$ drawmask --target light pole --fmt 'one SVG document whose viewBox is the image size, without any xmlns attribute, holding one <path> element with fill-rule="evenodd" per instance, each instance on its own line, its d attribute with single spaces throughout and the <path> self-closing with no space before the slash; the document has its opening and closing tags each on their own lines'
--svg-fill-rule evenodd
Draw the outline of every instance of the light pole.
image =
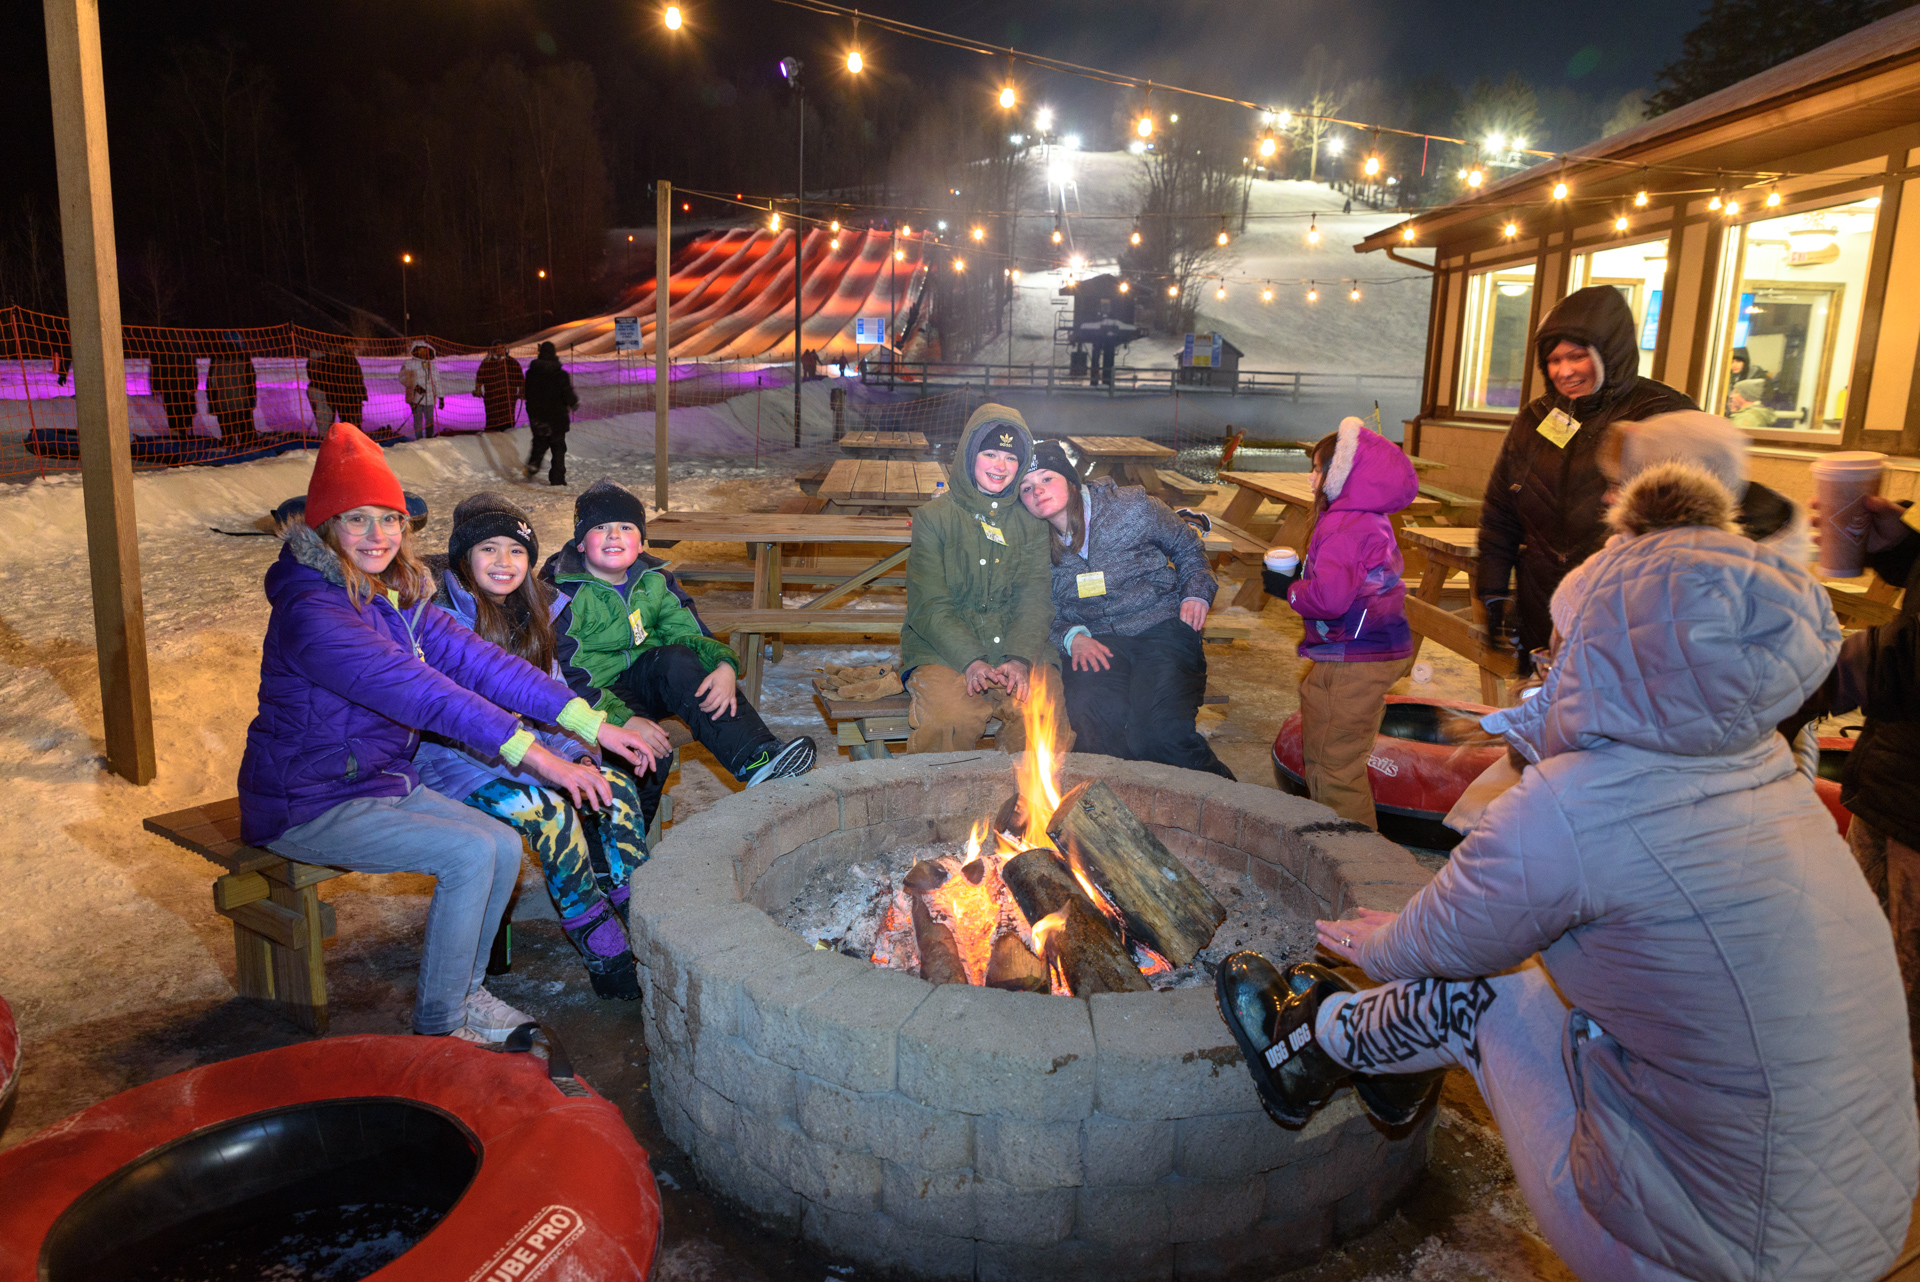
<svg viewBox="0 0 1920 1282">
<path fill-rule="evenodd" d="M 802 313 L 804 211 L 804 95 L 801 79 L 803 64 L 798 58 L 787 57 L 778 62 L 779 70 L 794 92 L 797 118 L 797 169 L 793 237 L 794 241 L 794 349 L 793 364 L 794 398 L 794 446 L 799 447 L 802 442 Z"/>
<path fill-rule="evenodd" d="M 411 264 L 412 258 L 410 253 L 402 253 L 401 258 L 401 272 L 403 311 L 403 330 L 410 334 L 410 314 L 407 301 L 407 267 Z"/>
</svg>

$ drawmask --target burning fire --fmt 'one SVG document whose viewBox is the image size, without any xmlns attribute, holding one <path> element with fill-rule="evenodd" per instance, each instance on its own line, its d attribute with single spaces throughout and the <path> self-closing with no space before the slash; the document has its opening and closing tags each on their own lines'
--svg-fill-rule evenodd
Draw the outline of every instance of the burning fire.
<svg viewBox="0 0 1920 1282">
<path fill-rule="evenodd" d="M 1017 791 L 1024 805 L 1026 824 L 1024 832 L 1016 835 L 1022 843 L 1017 849 L 1003 852 L 1010 854 L 1026 849 L 1047 847 L 1051 844 L 1047 829 L 1060 801 L 1057 780 L 1060 763 L 1056 750 L 1057 730 L 1053 713 L 1054 703 L 1046 687 L 1051 678 L 1045 665 L 1033 671 L 1032 685 L 1024 712 L 1026 747 L 1016 771 Z"/>
</svg>

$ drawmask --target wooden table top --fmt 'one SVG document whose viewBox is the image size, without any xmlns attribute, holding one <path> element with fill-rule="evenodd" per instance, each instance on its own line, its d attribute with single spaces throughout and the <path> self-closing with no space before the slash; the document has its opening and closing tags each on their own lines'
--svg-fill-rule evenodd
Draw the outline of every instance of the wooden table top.
<svg viewBox="0 0 1920 1282">
<path fill-rule="evenodd" d="M 936 486 L 948 480 L 945 465 L 927 461 L 842 459 L 833 463 L 818 492 L 819 497 L 838 502 L 865 502 L 907 505 L 923 503 L 934 497 Z"/>
<path fill-rule="evenodd" d="M 692 512 L 670 511 L 648 520 L 648 537 L 664 541 L 705 541 L 791 543 L 819 542 L 870 543 L 905 545 L 911 543 L 912 529 L 909 517 L 824 514 Z"/>
<path fill-rule="evenodd" d="M 846 433 L 838 443 L 844 449 L 877 449 L 927 451 L 929 444 L 925 433 L 916 431 L 856 431 Z"/>
<path fill-rule="evenodd" d="M 1447 464 L 1413 455 L 1407 455 L 1409 461 L 1415 468 L 1417 473 L 1423 474 L 1428 471 L 1435 470 L 1445 470 L 1448 466 Z"/>
<path fill-rule="evenodd" d="M 1477 557 L 1477 527 L 1418 527 L 1408 526 L 1400 532 L 1402 542 L 1416 545 L 1426 549 L 1468 557 Z"/>
<path fill-rule="evenodd" d="M 1244 490 L 1250 490 L 1277 501 L 1295 506 L 1312 506 L 1313 500 L 1311 474 L 1301 473 L 1270 473 L 1222 472 L 1218 474 L 1218 481 L 1234 484 Z M 1440 505 L 1437 500 L 1421 496 L 1400 511 L 1413 516 L 1427 515 L 1439 511 Z"/>
<path fill-rule="evenodd" d="M 1067 436 L 1066 440 L 1081 454 L 1090 458 L 1171 458 L 1177 452 L 1171 448 L 1143 438 L 1123 436 Z"/>
</svg>

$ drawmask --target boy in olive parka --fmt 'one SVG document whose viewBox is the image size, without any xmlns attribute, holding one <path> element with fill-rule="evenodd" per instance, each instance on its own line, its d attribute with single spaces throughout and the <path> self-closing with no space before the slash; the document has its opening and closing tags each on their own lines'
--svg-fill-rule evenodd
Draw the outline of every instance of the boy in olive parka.
<svg viewBox="0 0 1920 1282">
<path fill-rule="evenodd" d="M 946 495 L 916 509 L 907 567 L 908 613 L 902 628 L 901 665 L 911 697 L 909 752 L 938 752 L 972 748 L 993 716 L 1002 721 L 995 741 L 1004 752 L 1019 752 L 1025 748 L 1024 709 L 1030 696 L 1050 701 L 1061 754 L 1071 746 L 1072 736 L 1060 698 L 1059 657 L 1049 638 L 1053 617 L 1047 527 L 1027 513 L 1017 497 L 1018 483 L 1032 455 L 1031 434 L 1018 411 L 989 402 L 973 413 L 961 437 Z"/>
</svg>

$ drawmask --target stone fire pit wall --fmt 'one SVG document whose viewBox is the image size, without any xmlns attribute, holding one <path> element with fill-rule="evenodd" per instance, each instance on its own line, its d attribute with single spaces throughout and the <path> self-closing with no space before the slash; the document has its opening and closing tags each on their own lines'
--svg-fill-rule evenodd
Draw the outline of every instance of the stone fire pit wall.
<svg viewBox="0 0 1920 1282">
<path fill-rule="evenodd" d="M 992 751 L 842 764 L 740 794 L 675 827 L 633 881 L 632 926 L 643 981 L 653 1094 L 665 1130 L 711 1186 L 761 1220 L 796 1232 L 833 1257 L 885 1272 L 944 1279 L 1152 1279 L 1224 1277 L 1299 1264 L 1378 1221 L 1425 1165 L 1430 1121 L 1390 1139 L 1362 1115 L 1347 1090 L 1300 1132 L 1281 1129 L 1264 1114 L 1209 988 L 1076 999 L 941 985 L 812 947 L 762 911 L 788 903 L 818 867 L 859 861 L 904 844 L 959 839 L 1013 791 L 1011 759 Z M 1430 878 L 1406 851 L 1304 799 L 1177 768 L 1076 755 L 1066 760 L 1062 787 L 1102 777 L 1178 856 L 1245 870 L 1302 917 L 1335 917 L 1358 906 L 1397 910 Z"/>
</svg>

